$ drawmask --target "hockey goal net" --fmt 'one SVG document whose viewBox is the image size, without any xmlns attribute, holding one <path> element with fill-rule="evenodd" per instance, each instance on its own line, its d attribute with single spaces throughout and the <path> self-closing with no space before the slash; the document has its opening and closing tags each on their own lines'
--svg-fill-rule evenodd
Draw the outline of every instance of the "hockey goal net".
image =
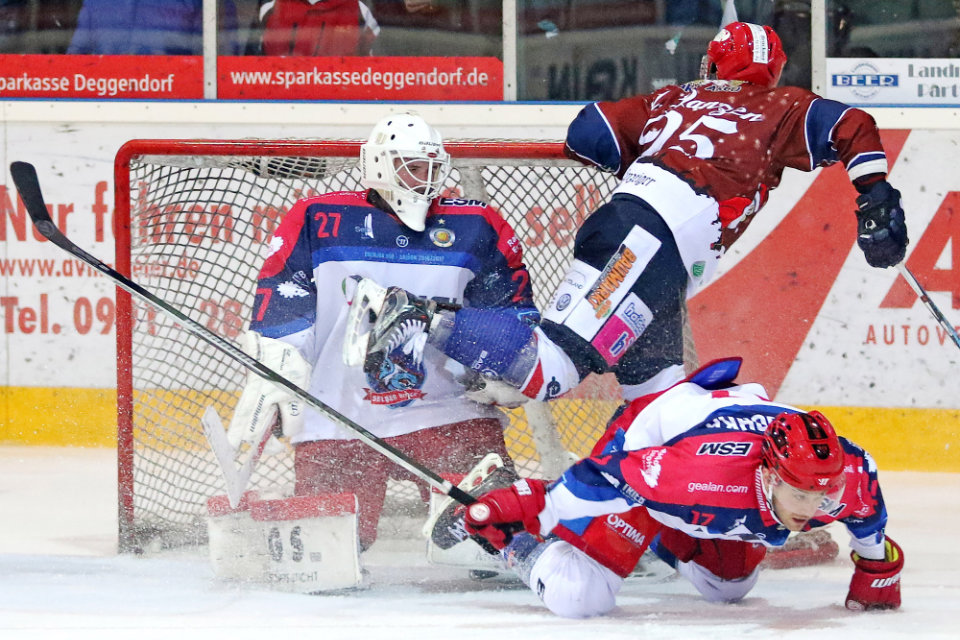
<svg viewBox="0 0 960 640">
<path fill-rule="evenodd" d="M 360 142 L 145 140 L 126 143 L 116 157 L 116 267 L 145 288 L 226 339 L 236 340 L 248 325 L 258 272 L 271 234 L 288 207 L 301 197 L 332 191 L 361 189 L 356 164 Z M 246 377 L 245 369 L 145 304 L 120 291 L 118 295 L 119 500 L 122 550 L 140 550 L 205 541 L 205 500 L 224 491 L 220 472 L 202 433 L 200 418 L 209 405 L 228 423 Z M 543 306 L 562 277 L 571 256 L 574 233 L 588 213 L 604 201 L 615 184 L 613 177 L 564 158 L 560 142 L 489 141 L 447 142 L 454 166 L 445 195 L 487 200 L 510 222 L 522 242 L 538 305 Z M 524 476 L 553 475 L 566 466 L 563 451 L 586 454 L 619 402 L 616 383 L 605 377 L 588 379 L 567 398 L 508 411 L 510 423 L 505 433 L 509 450 Z M 251 489 L 281 490 L 294 484 L 291 451 L 262 458 L 252 478 Z M 402 483 L 389 489 L 388 500 L 402 501 L 416 492 Z"/>
</svg>

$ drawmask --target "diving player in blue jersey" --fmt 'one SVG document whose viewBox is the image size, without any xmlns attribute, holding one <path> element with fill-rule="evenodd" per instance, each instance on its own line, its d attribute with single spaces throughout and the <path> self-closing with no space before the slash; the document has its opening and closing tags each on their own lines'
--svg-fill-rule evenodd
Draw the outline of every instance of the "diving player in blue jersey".
<svg viewBox="0 0 960 640">
<path fill-rule="evenodd" d="M 861 447 L 837 435 L 825 416 L 768 400 L 761 384 L 735 384 L 739 358 L 712 362 L 670 389 L 633 400 L 616 416 L 590 456 L 574 464 L 555 482 L 521 478 L 511 486 L 482 493 L 475 504 L 459 510 L 466 532 L 489 540 L 553 613 L 573 618 L 604 614 L 612 608 L 621 585 L 648 546 L 689 581 L 711 602 L 736 602 L 755 586 L 766 550 L 782 546 L 791 532 L 812 530 L 839 520 L 850 534 L 854 572 L 844 604 L 852 610 L 899 608 L 901 575 L 903 550 L 885 533 L 887 515 L 873 459 Z"/>
</svg>

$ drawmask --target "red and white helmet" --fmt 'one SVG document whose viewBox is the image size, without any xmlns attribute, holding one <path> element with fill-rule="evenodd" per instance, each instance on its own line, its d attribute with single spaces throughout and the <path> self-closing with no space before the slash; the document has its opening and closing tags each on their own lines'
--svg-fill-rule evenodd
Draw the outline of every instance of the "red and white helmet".
<svg viewBox="0 0 960 640">
<path fill-rule="evenodd" d="M 762 460 L 764 465 L 779 476 L 784 482 L 799 490 L 833 493 L 842 488 L 844 479 L 844 457 L 840 443 L 833 427 L 823 415 L 815 410 L 808 413 L 781 413 L 769 424 L 765 432 L 762 447 Z"/>
<path fill-rule="evenodd" d="M 771 27 L 742 22 L 734 22 L 725 26 L 709 44 L 703 62 L 701 74 L 704 79 L 708 78 L 712 66 L 716 67 L 716 78 L 723 80 L 738 80 L 772 88 L 778 84 L 784 66 L 787 60 L 780 38 Z"/>
</svg>

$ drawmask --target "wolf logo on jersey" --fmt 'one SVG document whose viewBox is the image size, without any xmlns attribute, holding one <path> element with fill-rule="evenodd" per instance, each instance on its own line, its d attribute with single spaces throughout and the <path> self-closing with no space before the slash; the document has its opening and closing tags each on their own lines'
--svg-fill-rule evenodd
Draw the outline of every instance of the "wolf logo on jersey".
<svg viewBox="0 0 960 640">
<path fill-rule="evenodd" d="M 365 389 L 364 401 L 394 409 L 406 406 L 415 400 L 423 398 L 426 394 L 421 390 L 427 374 L 421 360 L 416 359 L 410 354 L 404 354 L 402 345 L 384 359 L 379 371 L 374 375 L 369 373 L 365 376 L 373 389 Z"/>
</svg>

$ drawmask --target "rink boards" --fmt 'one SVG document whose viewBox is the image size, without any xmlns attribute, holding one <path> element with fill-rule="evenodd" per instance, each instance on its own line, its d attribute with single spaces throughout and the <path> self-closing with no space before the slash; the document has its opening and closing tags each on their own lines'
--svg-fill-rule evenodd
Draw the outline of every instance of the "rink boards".
<svg viewBox="0 0 960 640">
<path fill-rule="evenodd" d="M 807 174 L 789 170 L 767 206 L 721 263 L 719 277 L 689 303 L 700 360 L 727 355 L 745 357 L 744 377 L 763 381 L 772 397 L 798 406 L 824 408 L 843 433 L 870 449 L 885 468 L 960 471 L 949 451 L 960 439 L 960 396 L 955 380 L 960 353 L 894 271 L 870 269 L 855 245 L 854 192 L 839 166 Z M 113 285 L 35 235 L 17 202 L 9 177 L 0 184 L 0 442 L 108 446 L 115 444 L 115 318 Z M 2 103 L 7 126 L 3 134 L 3 164 L 22 159 L 36 164 L 53 217 L 77 243 L 109 263 L 113 261 L 112 209 L 113 157 L 120 145 L 134 137 L 293 137 L 360 138 L 389 105 L 272 105 L 269 112 L 233 105 L 174 104 L 161 106 L 132 103 L 125 114 L 89 104 Z M 890 181 L 902 191 L 910 235 L 907 262 L 949 320 L 960 320 L 960 227 L 960 176 L 955 171 L 960 135 L 947 120 L 938 130 L 897 125 L 897 114 L 878 113 L 891 163 Z M 415 106 L 450 138 L 560 138 L 579 105 L 447 105 Z M 927 120 L 937 126 L 946 116 L 927 109 Z M 590 431 L 596 425 L 572 425 Z"/>
</svg>

